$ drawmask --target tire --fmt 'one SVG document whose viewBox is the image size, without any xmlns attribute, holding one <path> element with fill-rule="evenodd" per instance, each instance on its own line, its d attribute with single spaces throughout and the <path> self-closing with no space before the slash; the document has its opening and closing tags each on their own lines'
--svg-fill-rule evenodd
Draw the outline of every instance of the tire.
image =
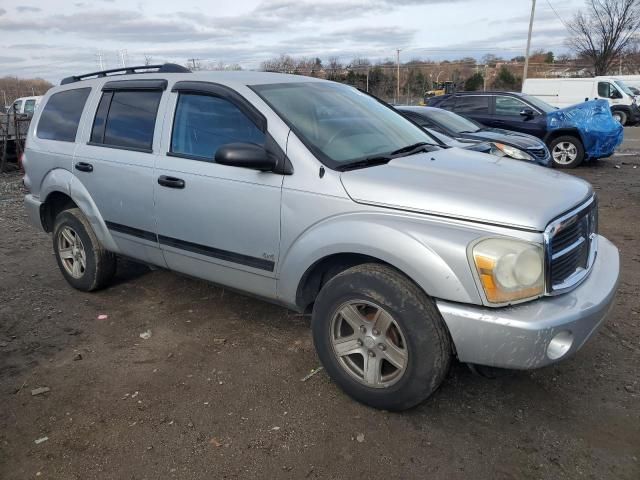
<svg viewBox="0 0 640 480">
<path fill-rule="evenodd" d="M 58 265 L 66 281 L 75 288 L 82 291 L 93 291 L 104 287 L 112 280 L 116 270 L 116 255 L 103 248 L 86 218 L 78 208 L 73 208 L 59 213 L 55 218 L 53 233 L 53 247 Z"/>
<path fill-rule="evenodd" d="M 363 264 L 344 271 L 332 278 L 324 285 L 315 301 L 312 316 L 312 330 L 314 342 L 320 360 L 330 377 L 352 398 L 371 407 L 393 411 L 405 410 L 423 402 L 439 387 L 448 372 L 452 354 L 450 338 L 436 305 L 417 285 L 399 272 L 389 267 L 377 264 Z M 342 355 L 337 354 L 338 349 L 342 350 Z"/>
<path fill-rule="evenodd" d="M 628 116 L 627 116 L 626 112 L 619 110 L 613 110 L 612 113 L 613 118 L 619 122 L 623 127 L 627 124 L 627 120 Z"/>
<path fill-rule="evenodd" d="M 553 166 L 557 168 L 568 169 L 575 168 L 581 164 L 584 160 L 585 156 L 584 148 L 580 139 L 574 136 L 560 136 L 551 141 L 549 148 L 551 155 Z"/>
</svg>

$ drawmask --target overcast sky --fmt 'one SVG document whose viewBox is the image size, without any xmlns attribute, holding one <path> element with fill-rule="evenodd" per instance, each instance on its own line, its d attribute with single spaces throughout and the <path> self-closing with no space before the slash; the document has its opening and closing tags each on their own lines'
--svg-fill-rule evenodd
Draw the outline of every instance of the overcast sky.
<svg viewBox="0 0 640 480">
<path fill-rule="evenodd" d="M 524 54 L 531 0 L 178 0 L 0 0 L 0 29 L 5 47 L 0 52 L 0 75 L 39 76 L 55 82 L 64 76 L 97 70 L 97 52 L 102 52 L 105 68 L 120 66 L 119 50 L 126 50 L 128 65 L 144 64 L 144 55 L 151 56 L 155 64 L 170 61 L 184 64 L 190 58 L 199 58 L 203 62 L 239 63 L 245 68 L 258 68 L 261 61 L 280 54 L 327 57 L 335 55 L 347 62 L 355 56 L 365 56 L 375 60 L 394 57 L 396 48 L 402 48 L 401 58 L 404 62 L 414 58 L 452 59 L 470 56 L 479 58 L 489 51 L 509 58 Z M 584 4 L 582 0 L 538 0 L 532 49 L 564 51 L 565 27 L 549 6 L 549 2 L 565 22 Z"/>
</svg>

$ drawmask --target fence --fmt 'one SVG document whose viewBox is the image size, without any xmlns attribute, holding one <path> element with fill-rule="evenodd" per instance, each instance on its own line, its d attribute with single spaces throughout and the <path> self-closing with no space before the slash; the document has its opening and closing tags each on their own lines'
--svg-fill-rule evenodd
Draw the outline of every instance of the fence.
<svg viewBox="0 0 640 480">
<path fill-rule="evenodd" d="M 31 118 L 30 116 L 17 114 L 11 112 L 4 114 L 0 114 L 0 145 L 1 149 L 0 166 L 0 172 L 4 172 L 19 167 L 19 160 L 24 150 L 25 142 Z"/>
</svg>

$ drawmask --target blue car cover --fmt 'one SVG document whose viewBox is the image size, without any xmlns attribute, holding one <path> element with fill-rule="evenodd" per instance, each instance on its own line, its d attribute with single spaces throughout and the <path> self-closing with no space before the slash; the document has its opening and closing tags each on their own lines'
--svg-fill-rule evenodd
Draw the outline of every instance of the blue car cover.
<svg viewBox="0 0 640 480">
<path fill-rule="evenodd" d="M 623 142 L 623 126 L 612 117 L 609 105 L 606 100 L 593 100 L 547 113 L 547 125 L 548 131 L 569 128 L 578 130 L 582 138 L 586 156 L 590 158 L 601 158 L 610 156 L 618 145 Z"/>
</svg>

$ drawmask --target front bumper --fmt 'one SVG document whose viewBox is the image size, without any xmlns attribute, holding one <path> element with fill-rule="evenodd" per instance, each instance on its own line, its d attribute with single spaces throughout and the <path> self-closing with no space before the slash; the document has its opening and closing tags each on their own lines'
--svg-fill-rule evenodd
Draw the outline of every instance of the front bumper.
<svg viewBox="0 0 640 480">
<path fill-rule="evenodd" d="M 437 305 L 449 330 L 460 361 L 464 362 L 511 369 L 533 369 L 563 360 L 579 350 L 603 322 L 612 304 L 617 287 L 619 274 L 619 256 L 617 248 L 601 235 L 598 239 L 598 253 L 589 276 L 575 290 L 556 296 L 552 296 L 514 306 L 495 309 L 437 300 Z"/>
</svg>

